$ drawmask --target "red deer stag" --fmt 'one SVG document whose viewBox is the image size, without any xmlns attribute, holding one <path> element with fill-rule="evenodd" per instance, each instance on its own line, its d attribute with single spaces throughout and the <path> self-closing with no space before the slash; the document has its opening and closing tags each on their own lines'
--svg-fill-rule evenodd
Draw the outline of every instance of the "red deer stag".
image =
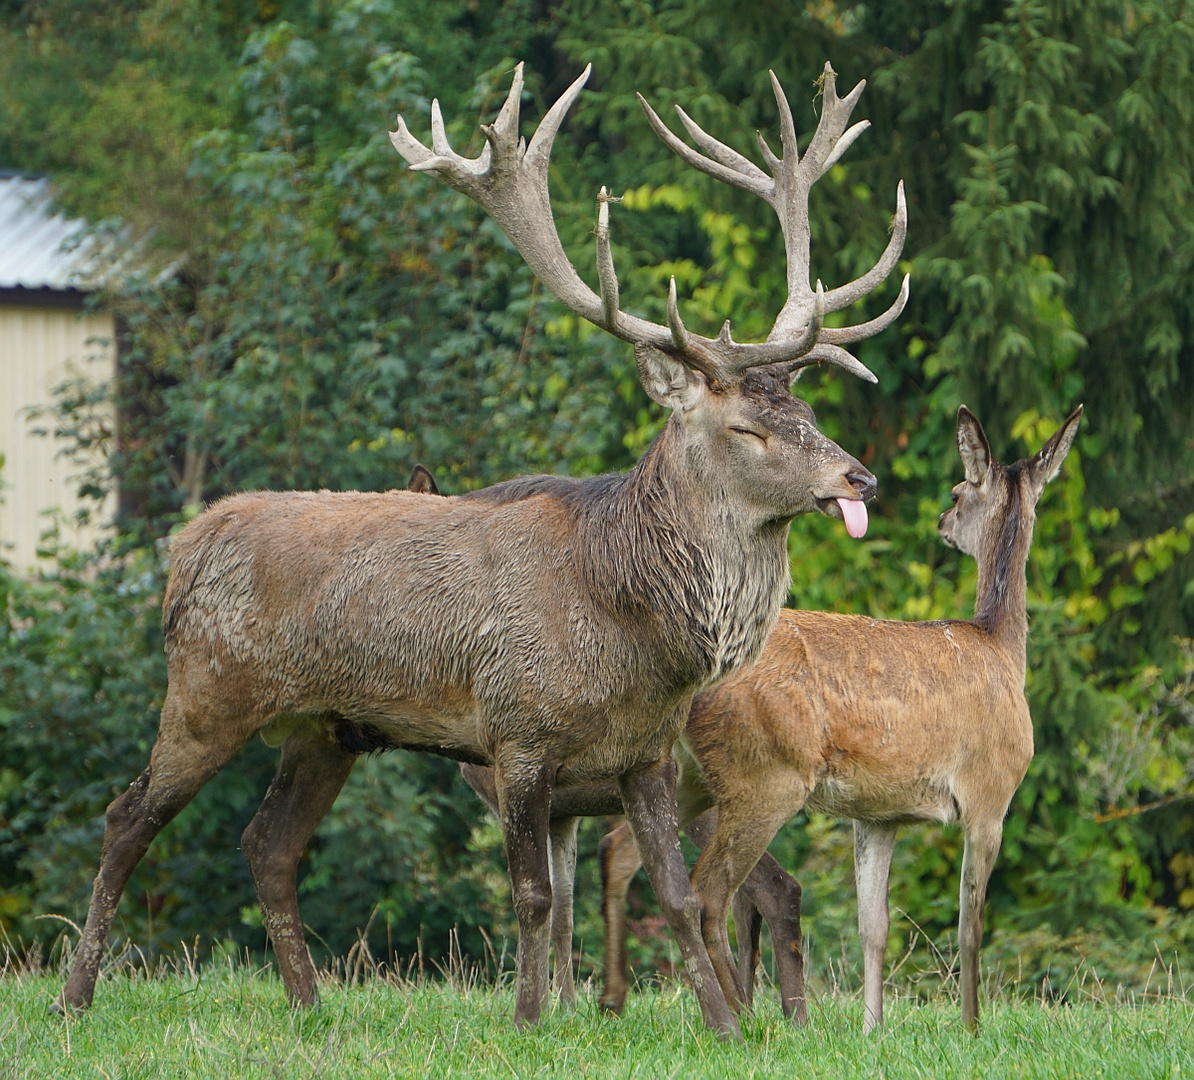
<svg viewBox="0 0 1194 1080">
<path fill-rule="evenodd" d="M 844 126 L 862 86 L 840 101 L 827 71 L 822 119 L 803 159 L 798 159 L 790 114 L 779 88 L 784 158 L 765 152 L 773 177 L 684 121 L 713 160 L 682 150 L 705 170 L 756 192 L 776 208 L 787 241 L 789 297 L 765 343 L 701 337 L 683 326 L 672 285 L 665 327 L 622 313 L 609 249 L 608 204 L 602 199 L 597 236 L 599 295 L 589 290 L 566 260 L 554 226 L 547 190 L 548 156 L 561 121 L 589 75 L 587 70 L 548 112 L 528 145 L 518 137 L 522 65 L 478 159 L 469 161 L 450 150 L 438 104 L 432 106 L 432 150 L 411 137 L 400 117 L 391 139 L 406 160 L 475 198 L 501 226 L 542 282 L 573 311 L 634 345 L 640 380 L 652 399 L 673 411 L 664 429 L 630 473 L 586 479 L 532 476 L 449 499 L 413 493 L 254 493 L 227 498 L 194 520 L 174 541 L 163 612 L 169 683 L 150 765 L 108 809 L 101 861 L 85 926 L 59 1008 L 90 1003 L 105 941 L 127 878 L 156 834 L 255 733 L 282 747 L 278 773 L 242 840 L 280 972 L 295 1002 L 316 1002 L 316 979 L 299 916 L 295 884 L 300 853 L 362 751 L 403 746 L 493 766 L 519 930 L 514 1020 L 521 1027 L 537 1022 L 547 994 L 551 892 L 547 833 L 552 789 L 615 778 L 640 851 L 680 948 L 707 1025 L 736 1038 L 741 1034 L 709 961 L 676 835 L 672 745 L 684 726 L 693 694 L 758 655 L 788 590 L 788 520 L 815 509 L 862 531 L 875 479 L 860 463 L 818 432 L 811 410 L 788 390 L 799 369 L 823 360 L 875 379 L 842 345 L 874 334 L 898 317 L 908 284 L 886 315 L 852 328 L 823 328 L 822 313 L 844 308 L 880 284 L 898 260 L 906 225 L 902 196 L 892 239 L 876 267 L 856 282 L 828 291 L 809 287 L 807 191 L 866 125 Z"/>
<path fill-rule="evenodd" d="M 716 826 L 693 874 L 707 945 L 727 995 L 737 995 L 753 982 L 756 951 L 740 949 L 741 988 L 734 983 L 725 933 L 725 903 L 783 822 L 803 808 L 854 819 L 859 928 L 864 954 L 865 1029 L 870 1032 L 882 1019 L 883 958 L 889 931 L 888 878 L 897 825 L 917 820 L 961 821 L 965 832 L 959 923 L 963 1022 L 972 1030 L 978 1021 L 977 970 L 986 884 L 1000 845 L 1003 818 L 1033 755 L 1033 729 L 1024 692 L 1027 626 L 1025 566 L 1034 526 L 1036 504 L 1046 482 L 1057 473 L 1076 435 L 1082 410 L 1080 405 L 1036 455 L 1007 467 L 993 462 L 980 422 L 964 407 L 959 410 L 957 439 L 966 479 L 951 490 L 955 506 L 940 516 L 939 531 L 946 543 L 977 558 L 979 575 L 974 620 L 909 623 L 784 609 L 758 663 L 696 697 L 684 736 L 699 765 L 685 774 L 705 777 L 708 792 L 702 800 L 698 784 L 680 786 L 680 821 L 716 800 Z M 623 824 L 605 838 L 607 945 L 607 995 L 625 993 L 624 920 L 626 887 L 639 864 L 632 837 Z M 800 951 L 799 910 L 793 919 L 771 923 L 776 955 Z M 747 908 L 735 905 L 737 926 L 757 925 Z"/>
</svg>

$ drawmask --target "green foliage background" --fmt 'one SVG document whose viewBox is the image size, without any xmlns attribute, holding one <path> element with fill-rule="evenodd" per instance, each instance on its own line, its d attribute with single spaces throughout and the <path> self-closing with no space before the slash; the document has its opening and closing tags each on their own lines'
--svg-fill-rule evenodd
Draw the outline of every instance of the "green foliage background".
<svg viewBox="0 0 1194 1080">
<path fill-rule="evenodd" d="M 859 111 L 873 126 L 812 193 L 813 273 L 832 287 L 868 269 L 886 241 L 897 180 L 907 184 L 912 302 L 897 326 L 860 347 L 880 386 L 813 372 L 800 385 L 828 433 L 877 472 L 881 494 L 866 542 L 854 543 L 830 520 L 801 518 L 792 527 L 793 605 L 913 619 L 970 614 L 975 569 L 936 541 L 935 524 L 957 470 L 952 418 L 961 400 L 976 410 L 1004 461 L 1036 449 L 1078 400 L 1088 412 L 1076 450 L 1042 502 L 1029 573 L 1029 689 L 1039 753 L 1012 807 L 990 896 L 988 958 L 1043 978 L 1075 951 L 1127 983 L 1194 939 L 1194 837 L 1190 636 L 1194 635 L 1194 14 L 1185 0 L 985 0 L 720 4 L 702 0 L 125 0 L 0 0 L 0 165 L 53 174 L 63 208 L 141 245 L 143 275 L 96 299 L 121 325 L 121 379 L 99 392 L 64 387 L 59 429 L 106 446 L 107 468 L 84 483 L 121 491 L 118 541 L 35 576 L 0 575 L 0 925 L 15 940 L 49 943 L 61 925 L 39 915 L 83 915 L 107 804 L 144 766 L 165 687 L 158 614 L 165 567 L 155 542 L 210 499 L 244 488 L 393 488 L 422 460 L 453 493 L 533 470 L 584 474 L 629 466 L 663 420 L 639 389 L 628 349 L 567 315 L 543 293 L 500 232 L 466 198 L 402 168 L 385 135 L 398 111 L 424 134 L 431 96 L 439 96 L 455 146 L 478 149 L 477 117 L 495 113 L 516 57 L 528 61 L 525 131 L 587 61 L 595 72 L 555 150 L 551 181 L 560 233 L 581 274 L 591 280 L 594 195 L 602 183 L 624 197 L 612 219 L 624 306 L 661 320 L 668 275 L 676 275 L 688 324 L 708 334 L 730 317 L 740 338 L 762 338 L 784 299 L 783 241 L 763 204 L 684 168 L 650 133 L 632 95 L 681 105 L 708 130 L 757 158 L 751 132 L 779 130 L 767 69 L 780 76 L 805 139 L 816 121 L 816 75 L 830 58 L 844 87 L 869 80 Z M 326 949 L 341 956 L 364 934 L 376 956 L 445 955 L 452 928 L 475 957 L 513 930 L 499 834 L 447 761 L 398 753 L 361 763 L 312 845 L 301 886 L 305 917 Z M 273 751 L 252 746 L 157 841 L 126 894 L 120 930 L 144 949 L 195 938 L 264 944 L 238 839 L 273 771 Z M 803 817 L 778 836 L 773 850 L 803 878 L 815 959 L 829 978 L 849 978 L 854 955 L 835 945 L 852 920 L 849 826 Z M 960 838 L 955 829 L 910 829 L 898 849 L 892 899 L 934 941 L 955 920 Z M 597 951 L 594 848 L 601 822 L 583 832 L 579 924 L 586 960 Z M 668 946 L 639 895 L 640 965 L 667 964 Z M 895 277 L 843 319 L 857 322 L 887 307 Z M 119 439 L 95 420 L 103 394 L 121 406 Z"/>
</svg>

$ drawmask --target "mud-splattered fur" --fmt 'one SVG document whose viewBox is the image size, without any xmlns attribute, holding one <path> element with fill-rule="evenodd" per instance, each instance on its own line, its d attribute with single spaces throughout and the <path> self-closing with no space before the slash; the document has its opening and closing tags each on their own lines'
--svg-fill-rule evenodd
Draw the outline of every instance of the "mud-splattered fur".
<svg viewBox="0 0 1194 1080">
<path fill-rule="evenodd" d="M 812 412 L 777 379 L 753 374 L 719 396 L 703 389 L 685 414 L 674 415 L 633 471 L 585 480 L 551 477 L 522 478 L 462 497 L 439 497 L 431 474 L 416 469 L 411 490 L 379 493 L 257 493 L 228 497 L 194 520 L 174 541 L 162 613 L 170 687 L 147 775 L 113 804 L 84 940 L 59 1006 L 89 1004 L 105 939 L 124 883 L 156 832 L 255 733 L 282 750 L 278 775 L 242 840 L 283 979 L 295 1001 L 312 1003 L 317 991 L 297 905 L 296 874 L 304 846 L 361 754 L 396 747 L 430 751 L 468 763 L 493 765 L 520 927 L 515 1021 L 537 1020 L 547 988 L 546 921 L 552 908 L 548 842 L 550 794 L 592 781 L 615 787 L 649 852 L 649 868 L 679 942 L 707 1023 L 731 1035 L 738 1031 L 708 963 L 676 838 L 671 753 L 694 693 L 758 656 L 788 588 L 787 522 L 796 512 L 839 512 L 835 499 L 869 498 L 875 481 L 859 463 L 817 432 Z M 767 423 L 770 442 L 744 440 L 731 425 Z M 553 849 L 576 853 L 574 823 Z"/>
</svg>

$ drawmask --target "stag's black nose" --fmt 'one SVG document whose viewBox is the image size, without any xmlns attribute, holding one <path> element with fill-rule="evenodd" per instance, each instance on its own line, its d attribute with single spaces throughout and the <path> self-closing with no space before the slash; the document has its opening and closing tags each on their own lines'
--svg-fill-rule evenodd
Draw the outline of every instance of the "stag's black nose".
<svg viewBox="0 0 1194 1080">
<path fill-rule="evenodd" d="M 877 492 L 877 480 L 868 470 L 861 469 L 853 469 L 847 473 L 847 480 L 858 493 L 863 502 L 873 498 Z"/>
</svg>

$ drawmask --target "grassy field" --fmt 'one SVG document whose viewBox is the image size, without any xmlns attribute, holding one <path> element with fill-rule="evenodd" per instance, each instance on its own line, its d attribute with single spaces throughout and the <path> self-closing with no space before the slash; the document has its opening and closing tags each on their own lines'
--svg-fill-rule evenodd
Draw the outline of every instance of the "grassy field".
<svg viewBox="0 0 1194 1080">
<path fill-rule="evenodd" d="M 61 986 L 57 976 L 14 973 L 0 979 L 0 1078 L 69 1077 L 121 1078 L 434 1077 L 664 1077 L 922 1078 L 974 1077 L 1194 1078 L 1194 997 L 1165 992 L 1146 1003 L 1102 1000 L 1083 992 L 1064 1004 L 1025 1000 L 1009 992 L 987 1005 L 978 1039 L 962 1032 L 954 1002 L 893 1001 L 881 1036 L 861 1036 L 861 1005 L 855 996 L 827 996 L 812 1002 L 807 1029 L 792 1029 L 766 996 L 757 1014 L 744 1018 L 745 1046 L 724 1046 L 703 1029 L 692 996 L 679 986 L 634 993 L 622 1019 L 601 1016 L 588 992 L 574 1014 L 552 1013 L 533 1033 L 517 1034 L 510 1024 L 512 992 L 450 982 L 370 982 L 346 988 L 329 980 L 319 1009 L 300 1013 L 288 1008 L 278 979 L 242 968 L 216 968 L 149 978 L 125 974 L 101 981 L 93 1010 L 65 1020 L 47 1015 L 46 1007 Z"/>
</svg>

